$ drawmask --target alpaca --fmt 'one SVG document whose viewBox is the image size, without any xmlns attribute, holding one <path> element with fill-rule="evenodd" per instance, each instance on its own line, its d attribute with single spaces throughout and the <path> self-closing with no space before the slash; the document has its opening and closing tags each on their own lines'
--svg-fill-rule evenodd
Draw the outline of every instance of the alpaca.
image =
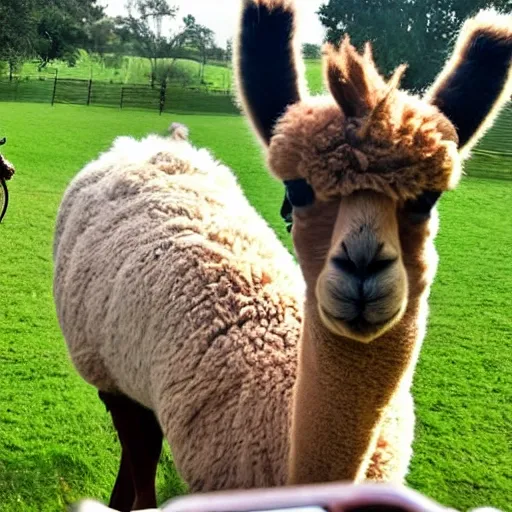
<svg viewBox="0 0 512 512">
<path fill-rule="evenodd" d="M 117 510 L 155 508 L 155 474 L 164 434 L 171 447 L 178 470 L 192 491 L 276 486 L 335 481 L 403 482 L 410 461 L 414 422 L 411 382 L 426 328 L 427 299 L 438 261 L 433 242 L 437 229 L 436 203 L 442 193 L 458 185 L 462 162 L 511 93 L 512 18 L 485 10 L 464 25 L 452 58 L 423 99 L 398 89 L 403 66 L 386 82 L 376 70 L 369 45 L 361 56 L 345 38 L 339 50 L 327 46 L 324 60 L 329 96 L 309 99 L 305 89 L 296 33 L 294 3 L 290 0 L 243 0 L 235 63 L 242 106 L 265 147 L 271 172 L 284 182 L 287 191 L 282 213 L 292 221 L 292 235 L 298 266 L 268 226 L 246 200 L 231 171 L 178 135 L 171 141 L 153 136 L 139 142 L 129 138 L 118 139 L 112 149 L 80 172 L 66 192 L 58 214 L 54 251 L 54 293 L 58 317 L 73 362 L 81 376 L 97 389 L 111 415 L 122 446 L 121 464 L 109 505 Z"/>
</svg>

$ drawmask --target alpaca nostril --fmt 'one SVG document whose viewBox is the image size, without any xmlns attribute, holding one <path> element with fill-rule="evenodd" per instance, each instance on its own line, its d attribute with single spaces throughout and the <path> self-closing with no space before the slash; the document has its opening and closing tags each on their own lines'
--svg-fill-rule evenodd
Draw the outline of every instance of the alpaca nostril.
<svg viewBox="0 0 512 512">
<path fill-rule="evenodd" d="M 355 263 L 347 257 L 342 256 L 340 257 L 334 257 L 332 260 L 333 265 L 342 272 L 354 277 L 364 280 L 370 277 L 372 277 L 388 269 L 397 262 L 397 258 L 393 258 L 377 259 L 373 260 L 368 263 L 364 262 L 360 262 L 359 265 Z"/>
<path fill-rule="evenodd" d="M 341 244 L 341 251 L 331 260 L 334 267 L 343 273 L 364 280 L 374 276 L 390 268 L 398 259 L 394 254 L 390 254 L 383 243 L 379 243 L 373 236 L 368 243 L 346 243 L 344 240 Z"/>
<path fill-rule="evenodd" d="M 387 269 L 397 262 L 397 258 L 392 258 L 388 259 L 384 259 L 376 260 L 371 261 L 367 267 L 367 271 L 369 275 L 374 275 L 379 273 Z"/>
<path fill-rule="evenodd" d="M 344 257 L 333 257 L 332 262 L 337 269 L 347 274 L 354 276 L 359 276 L 360 271 L 357 265 L 349 259 Z"/>
</svg>

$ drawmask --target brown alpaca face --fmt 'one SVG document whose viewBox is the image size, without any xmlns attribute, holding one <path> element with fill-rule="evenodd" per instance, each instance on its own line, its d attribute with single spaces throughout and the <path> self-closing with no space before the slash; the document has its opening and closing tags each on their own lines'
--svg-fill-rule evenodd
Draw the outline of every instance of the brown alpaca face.
<svg viewBox="0 0 512 512">
<path fill-rule="evenodd" d="M 314 295 L 320 316 L 325 326 L 333 333 L 363 342 L 370 342 L 388 330 L 401 319 L 407 306 L 408 284 L 398 234 L 397 203 L 383 195 L 367 191 L 361 191 L 337 201 L 328 202 L 316 201 L 313 205 L 294 209 L 293 237 L 297 255 L 310 290 Z"/>
</svg>

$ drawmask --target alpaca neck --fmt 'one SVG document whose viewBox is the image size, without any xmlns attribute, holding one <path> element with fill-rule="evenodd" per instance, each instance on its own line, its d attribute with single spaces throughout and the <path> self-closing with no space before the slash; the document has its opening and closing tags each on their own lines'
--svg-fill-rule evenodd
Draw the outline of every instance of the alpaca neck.
<svg viewBox="0 0 512 512">
<path fill-rule="evenodd" d="M 381 337 L 369 344 L 363 344 L 330 333 L 323 325 L 317 312 L 317 303 L 313 292 L 309 291 L 306 300 L 303 329 L 299 350 L 299 364 L 292 411 L 292 426 L 289 465 L 288 484 L 293 485 L 318 482 L 341 481 L 359 481 L 364 478 L 367 464 L 375 445 L 384 411 L 399 387 L 409 385 L 422 341 L 426 316 L 426 303 L 432 271 L 427 262 L 434 255 L 429 223 L 419 226 L 410 226 L 402 232 L 404 250 L 409 249 L 406 264 L 410 285 L 408 308 L 402 321 Z"/>
</svg>

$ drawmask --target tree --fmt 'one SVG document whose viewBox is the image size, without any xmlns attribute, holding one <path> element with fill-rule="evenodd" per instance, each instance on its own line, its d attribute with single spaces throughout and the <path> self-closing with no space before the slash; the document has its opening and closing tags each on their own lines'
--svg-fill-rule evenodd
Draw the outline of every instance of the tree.
<svg viewBox="0 0 512 512">
<path fill-rule="evenodd" d="M 321 49 L 320 45 L 319 45 L 308 43 L 304 44 L 302 49 L 304 58 L 309 59 L 320 59 L 321 57 Z"/>
<path fill-rule="evenodd" d="M 226 60 L 227 62 L 231 62 L 233 55 L 233 39 L 231 38 L 227 40 L 226 45 Z"/>
<path fill-rule="evenodd" d="M 0 4 L 0 25 L 2 29 L 0 32 L 0 59 L 8 63 L 10 80 L 12 80 L 14 73 L 24 60 L 29 57 L 32 52 L 32 42 L 34 38 L 35 28 L 35 22 L 33 14 L 33 3 L 29 0 L 3 0 Z"/>
<path fill-rule="evenodd" d="M 209 60 L 213 60 L 219 62 L 225 62 L 226 58 L 226 50 L 223 48 L 215 45 L 208 51 L 207 58 Z"/>
<path fill-rule="evenodd" d="M 42 9 L 37 25 L 37 38 L 34 43 L 34 48 L 39 60 L 39 70 L 43 69 L 51 62 L 55 60 L 64 60 L 71 66 L 77 61 L 79 49 L 83 45 L 87 38 L 83 25 L 76 19 L 67 13 L 54 6 L 50 6 Z"/>
<path fill-rule="evenodd" d="M 35 55 L 40 59 L 40 68 L 44 67 L 54 59 L 64 59 L 72 63 L 76 57 L 79 47 L 84 46 L 87 40 L 87 35 L 84 27 L 103 16 L 103 9 L 97 5 L 97 0 L 1 0 L 0 5 L 0 22 L 3 30 L 0 36 L 0 59 L 6 60 L 9 64 L 11 78 L 16 67 L 24 60 Z"/>
<path fill-rule="evenodd" d="M 133 44 L 135 53 L 149 60 L 151 67 L 151 84 L 153 88 L 157 79 L 159 59 L 168 57 L 182 45 L 186 39 L 187 25 L 170 37 L 165 37 L 162 33 L 163 24 L 165 20 L 174 19 L 179 9 L 170 6 L 167 0 L 130 0 L 128 6 L 129 16 L 117 18 L 118 32 L 124 41 Z"/>
<path fill-rule="evenodd" d="M 490 4 L 485 0 L 328 0 L 318 11 L 321 22 L 327 29 L 327 41 L 337 44 L 345 33 L 349 34 L 353 43 L 360 48 L 367 41 L 372 41 L 375 59 L 382 72 L 388 74 L 404 61 L 410 66 L 404 80 L 404 86 L 416 90 L 420 90 L 432 82 L 444 62 L 451 43 L 465 18 Z M 498 0 L 492 3 L 499 8 L 512 8 L 512 0 Z"/>
<path fill-rule="evenodd" d="M 105 53 L 109 52 L 116 43 L 118 39 L 115 29 L 116 29 L 115 20 L 108 17 L 106 17 L 92 23 L 88 28 L 88 38 L 89 40 L 87 49 L 91 52 L 99 55 L 103 60 Z"/>
<path fill-rule="evenodd" d="M 196 19 L 193 16 L 189 15 L 184 18 L 186 30 L 186 36 L 189 43 L 199 50 L 201 58 L 201 81 L 204 81 L 204 70 L 208 58 L 208 54 L 215 46 L 215 35 L 212 30 L 205 26 L 197 23 Z"/>
<path fill-rule="evenodd" d="M 67 14 L 72 18 L 83 24 L 87 24 L 99 20 L 104 17 L 104 8 L 98 4 L 98 0 L 34 0 L 39 4 L 39 8 L 48 7 L 54 7 Z"/>
</svg>

